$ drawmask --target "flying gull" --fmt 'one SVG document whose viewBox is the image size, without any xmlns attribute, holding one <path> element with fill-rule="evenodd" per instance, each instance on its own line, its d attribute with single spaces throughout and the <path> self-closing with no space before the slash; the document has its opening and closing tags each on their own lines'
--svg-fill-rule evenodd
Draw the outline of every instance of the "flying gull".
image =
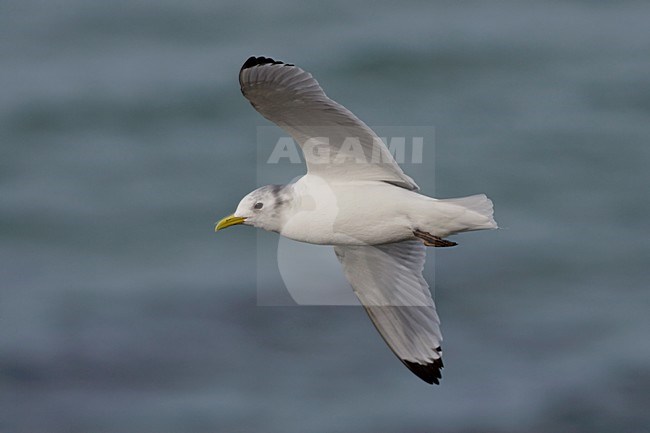
<svg viewBox="0 0 650 433">
<path fill-rule="evenodd" d="M 215 231 L 241 223 L 275 232 L 293 240 L 320 245 L 332 245 L 346 277 L 374 325 L 392 351 L 413 373 L 430 384 L 438 384 L 443 369 L 440 323 L 427 283 L 423 277 L 426 247 L 449 247 L 457 244 L 445 237 L 461 232 L 496 228 L 491 200 L 482 194 L 452 199 L 435 199 L 419 194 L 417 184 L 402 171 L 381 139 L 349 110 L 329 98 L 311 74 L 294 65 L 264 57 L 250 57 L 242 66 L 239 76 L 242 93 L 259 113 L 291 135 L 303 150 L 308 173 L 289 185 L 265 185 L 243 197 L 234 213 L 218 222 Z"/>
</svg>

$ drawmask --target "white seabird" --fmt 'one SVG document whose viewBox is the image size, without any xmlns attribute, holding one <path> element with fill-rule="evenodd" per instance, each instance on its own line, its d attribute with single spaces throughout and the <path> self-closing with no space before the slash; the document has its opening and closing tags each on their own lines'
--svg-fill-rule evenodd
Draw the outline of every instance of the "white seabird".
<svg viewBox="0 0 650 433">
<path fill-rule="evenodd" d="M 417 184 L 402 171 L 386 147 L 373 131 L 346 108 L 328 98 L 316 80 L 297 66 L 263 57 L 250 57 L 241 68 L 239 78 L 242 93 L 258 112 L 290 134 L 302 148 L 308 173 L 292 184 L 264 186 L 250 193 L 242 199 L 234 213 L 218 222 L 215 231 L 237 224 L 244 224 L 279 233 L 287 238 L 308 243 L 334 246 L 334 251 L 342 265 L 345 275 L 376 328 L 390 348 L 409 369 L 424 381 L 438 384 L 441 377 L 442 360 L 440 323 L 427 283 L 422 275 L 426 246 L 447 247 L 457 244 L 443 238 L 460 232 L 497 228 L 493 215 L 492 202 L 483 194 L 453 199 L 435 199 L 419 194 Z"/>
</svg>

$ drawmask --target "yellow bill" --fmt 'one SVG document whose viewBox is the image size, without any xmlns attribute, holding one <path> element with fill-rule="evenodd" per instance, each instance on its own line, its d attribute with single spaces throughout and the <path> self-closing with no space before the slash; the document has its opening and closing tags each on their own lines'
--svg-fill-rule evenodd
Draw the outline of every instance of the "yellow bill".
<svg viewBox="0 0 650 433">
<path fill-rule="evenodd" d="M 216 224 L 215 228 L 215 232 L 228 227 L 231 226 L 241 224 L 245 221 L 246 218 L 242 217 L 238 217 L 233 214 L 222 219 Z"/>
</svg>

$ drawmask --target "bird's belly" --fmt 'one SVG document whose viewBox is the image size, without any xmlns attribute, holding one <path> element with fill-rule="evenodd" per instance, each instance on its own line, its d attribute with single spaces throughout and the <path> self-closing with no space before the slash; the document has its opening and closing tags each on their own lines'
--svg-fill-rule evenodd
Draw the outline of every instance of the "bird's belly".
<svg viewBox="0 0 650 433">
<path fill-rule="evenodd" d="M 362 194 L 357 191 L 353 194 L 337 191 L 329 200 L 322 197 L 317 201 L 312 201 L 292 214 L 284 223 L 280 233 L 284 236 L 298 241 L 316 244 L 331 245 L 374 245 L 401 241 L 412 238 L 413 234 L 407 214 L 402 212 L 399 206 L 383 206 L 381 202 L 366 194 Z"/>
<path fill-rule="evenodd" d="M 313 221 L 300 223 L 298 219 L 285 225 L 280 232 L 281 235 L 294 240 L 308 243 L 326 245 L 372 245 L 403 241 L 413 237 L 413 232 L 406 227 L 406 223 L 402 225 L 380 223 L 374 224 L 370 221 L 364 224 L 339 225 L 337 221 L 330 222 L 320 221 Z"/>
</svg>

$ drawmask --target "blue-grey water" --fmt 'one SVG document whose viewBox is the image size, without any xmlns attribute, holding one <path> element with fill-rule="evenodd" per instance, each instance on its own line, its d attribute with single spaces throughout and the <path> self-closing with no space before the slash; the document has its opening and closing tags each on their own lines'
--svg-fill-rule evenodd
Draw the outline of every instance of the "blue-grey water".
<svg viewBox="0 0 650 433">
<path fill-rule="evenodd" d="M 303 432 L 641 432 L 650 430 L 650 34 L 650 2 L 522 1 L 476 2 L 306 2 L 10 0 L 0 4 L 0 433 L 128 432 Z M 268 125 L 241 96 L 236 78 L 239 67 L 250 54 L 273 56 L 311 70 L 329 94 L 372 125 L 422 125 L 435 127 L 435 162 L 405 167 L 427 194 L 446 198 L 486 192 L 495 202 L 500 231 L 458 235 L 459 247 L 437 252 L 425 272 L 436 279 L 436 300 L 443 325 L 446 369 L 440 387 L 427 386 L 406 370 L 384 345 L 360 307 L 258 307 L 257 232 L 242 226 L 214 235 L 212 225 L 257 184 L 256 127 Z"/>
</svg>

